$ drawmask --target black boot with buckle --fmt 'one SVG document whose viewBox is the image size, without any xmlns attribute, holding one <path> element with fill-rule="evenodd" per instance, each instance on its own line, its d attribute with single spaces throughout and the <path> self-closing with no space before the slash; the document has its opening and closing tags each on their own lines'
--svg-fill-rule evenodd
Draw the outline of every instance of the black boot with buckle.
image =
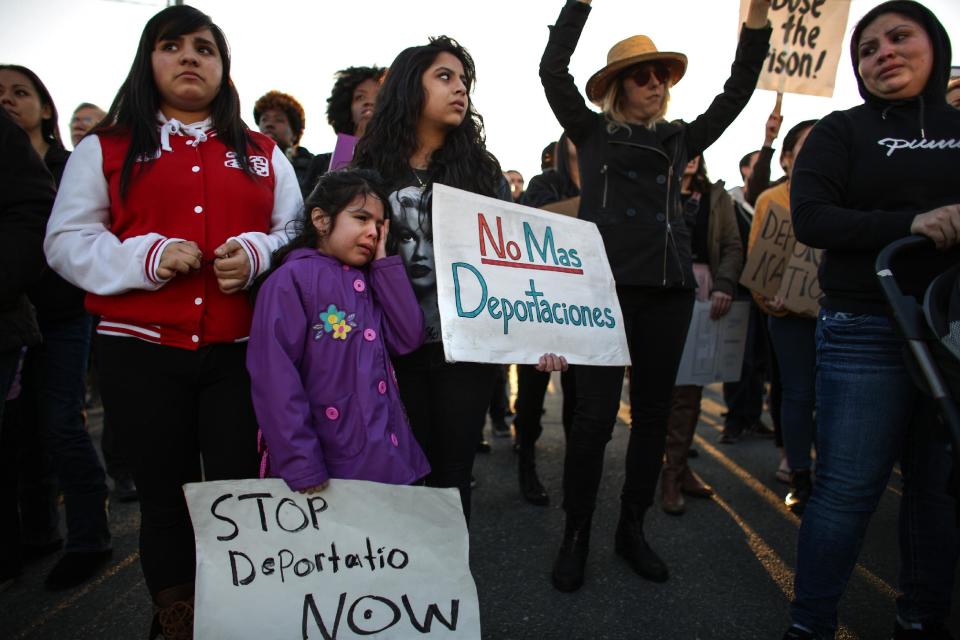
<svg viewBox="0 0 960 640">
<path fill-rule="evenodd" d="M 638 575 L 654 582 L 665 582 L 669 576 L 667 566 L 652 549 L 645 539 L 643 531 L 643 517 L 646 509 L 637 505 L 622 505 L 620 518 L 615 537 L 615 551 L 627 561 Z"/>
<path fill-rule="evenodd" d="M 554 564 L 551 578 L 555 588 L 563 592 L 572 592 L 578 590 L 583 584 L 586 559 L 589 551 L 589 539 L 592 516 L 582 517 L 568 515 L 566 522 L 563 540 Z"/>
</svg>

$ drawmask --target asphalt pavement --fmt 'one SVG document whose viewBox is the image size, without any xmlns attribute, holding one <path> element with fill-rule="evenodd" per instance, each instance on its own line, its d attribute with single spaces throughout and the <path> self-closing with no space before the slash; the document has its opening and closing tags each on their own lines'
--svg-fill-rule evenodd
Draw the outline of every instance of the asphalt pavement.
<svg viewBox="0 0 960 640">
<path fill-rule="evenodd" d="M 593 526 L 585 587 L 571 595 L 555 591 L 548 575 L 562 533 L 561 480 L 564 442 L 560 419 L 559 381 L 555 378 L 548 393 L 543 434 L 538 445 L 538 469 L 552 500 L 547 508 L 526 504 L 518 493 L 516 459 L 510 438 L 488 438 L 494 447 L 491 454 L 478 454 L 471 534 L 471 564 L 479 592 L 483 639 L 779 639 L 787 625 L 799 520 L 781 505 L 786 488 L 774 479 L 778 456 L 771 440 L 751 436 L 734 445 L 717 444 L 723 409 L 718 387 L 707 388 L 694 446 L 700 455 L 690 464 L 717 492 L 712 500 L 689 499 L 685 516 L 669 516 L 655 506 L 648 515 L 645 528 L 649 541 L 670 567 L 670 581 L 660 585 L 640 579 L 612 550 L 628 432 L 626 404 L 606 452 L 605 470 Z M 115 556 L 105 572 L 85 585 L 66 592 L 46 592 L 41 585 L 55 558 L 29 566 L 21 580 L 0 594 L 0 639 L 145 639 L 152 610 L 137 558 L 138 505 L 114 503 L 110 507 Z M 896 542 L 900 479 L 896 471 L 870 526 L 860 560 L 841 605 L 839 638 L 888 639 L 893 625 L 898 551 Z M 99 440 L 99 415 L 91 415 L 91 433 Z M 960 616 L 953 613 L 951 631 L 960 638 Z"/>
</svg>

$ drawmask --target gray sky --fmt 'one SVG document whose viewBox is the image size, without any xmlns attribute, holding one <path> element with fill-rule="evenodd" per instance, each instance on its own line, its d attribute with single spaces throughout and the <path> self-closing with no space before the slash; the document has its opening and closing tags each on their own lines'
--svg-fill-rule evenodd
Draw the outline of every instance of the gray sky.
<svg viewBox="0 0 960 640">
<path fill-rule="evenodd" d="M 302 144 L 315 153 L 332 150 L 334 135 L 326 121 L 325 110 L 334 72 L 349 65 L 388 64 L 402 48 L 426 42 L 426 36 L 444 34 L 454 37 L 470 50 L 477 64 L 478 81 L 473 98 L 486 123 L 488 146 L 506 169 L 519 169 L 528 180 L 539 171 L 539 151 L 561 131 L 547 104 L 538 77 L 538 62 L 547 38 L 547 25 L 554 22 L 563 0 L 413 0 L 293 1 L 197 0 L 191 4 L 210 14 L 226 33 L 233 55 L 233 77 L 241 96 L 245 119 L 252 125 L 252 106 L 257 97 L 272 88 L 291 93 L 305 106 L 307 121 Z M 131 65 L 142 26 L 166 3 L 158 1 L 119 2 L 112 0 L 0 0 L 4 18 L 0 23 L 0 62 L 26 65 L 39 74 L 54 96 L 65 140 L 70 112 L 82 100 L 108 106 Z M 660 50 L 684 51 L 690 60 L 687 74 L 673 90 L 669 118 L 693 119 L 721 89 L 734 56 L 738 23 L 739 0 L 672 0 L 656 3 L 643 0 L 597 0 L 570 68 L 581 90 L 590 76 L 604 64 L 607 51 L 614 42 L 639 32 L 651 36 Z M 745 152 L 761 146 L 765 121 L 776 99 L 773 92 L 757 91 L 740 117 L 705 154 L 712 178 L 739 185 L 738 160 Z M 785 95 L 783 135 L 792 124 L 860 103 L 847 54 L 841 56 L 834 98 Z M 951 33 L 954 44 L 954 64 L 960 64 L 960 3 L 955 0 L 925 0 Z M 846 38 L 858 18 L 880 0 L 853 0 Z"/>
</svg>

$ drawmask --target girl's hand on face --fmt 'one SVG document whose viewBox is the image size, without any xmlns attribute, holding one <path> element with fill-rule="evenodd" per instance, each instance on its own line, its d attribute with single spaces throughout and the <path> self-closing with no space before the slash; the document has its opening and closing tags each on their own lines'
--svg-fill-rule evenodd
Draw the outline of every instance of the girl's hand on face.
<svg viewBox="0 0 960 640">
<path fill-rule="evenodd" d="M 304 494 L 311 494 L 318 493 L 322 491 L 327 488 L 329 484 L 329 479 L 320 484 L 315 486 L 306 488 L 299 490 L 299 493 Z"/>
<path fill-rule="evenodd" d="M 539 371 L 543 372 L 562 371 L 566 371 L 569 365 L 564 357 L 551 353 L 546 353 L 540 357 L 539 361 L 535 368 Z"/>
<path fill-rule="evenodd" d="M 953 246 L 960 241 L 960 205 L 955 204 L 941 207 L 922 214 L 918 214 L 913 220 L 910 229 L 911 233 L 927 236 L 934 241 L 938 249 L 944 250 Z"/>
<path fill-rule="evenodd" d="M 178 274 L 186 274 L 201 268 L 202 260 L 202 254 L 197 243 L 190 241 L 181 241 L 168 244 L 162 252 L 156 272 L 158 277 L 163 280 L 167 280 Z"/>
<path fill-rule="evenodd" d="M 226 294 L 231 294 L 243 289 L 249 279 L 251 267 L 248 256 L 237 240 L 230 240 L 215 249 L 214 271 L 220 290 Z"/>
<path fill-rule="evenodd" d="M 387 255 L 385 246 L 390 226 L 390 220 L 384 220 L 382 227 L 381 227 L 374 258 L 375 260 L 384 258 Z"/>
</svg>

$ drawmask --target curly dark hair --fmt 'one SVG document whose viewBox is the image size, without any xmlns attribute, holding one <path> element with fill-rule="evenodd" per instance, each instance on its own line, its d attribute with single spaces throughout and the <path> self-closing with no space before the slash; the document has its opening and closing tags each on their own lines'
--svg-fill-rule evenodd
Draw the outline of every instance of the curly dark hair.
<svg viewBox="0 0 960 640">
<path fill-rule="evenodd" d="M 259 125 L 259 121 L 262 114 L 271 109 L 276 109 L 282 111 L 287 115 L 293 135 L 292 144 L 297 145 L 302 135 L 305 125 L 305 113 L 301 104 L 291 95 L 275 90 L 271 90 L 259 98 L 255 103 L 253 112 L 255 124 Z"/>
<path fill-rule="evenodd" d="M 265 280 L 282 265 L 285 257 L 294 250 L 304 248 L 317 248 L 320 240 L 320 234 L 312 220 L 313 209 L 319 209 L 331 220 L 326 234 L 333 232 L 338 214 L 358 196 L 375 197 L 383 203 L 385 220 L 391 218 L 387 190 L 379 174 L 372 170 L 344 169 L 324 174 L 315 187 L 305 200 L 301 214 L 288 223 L 286 232 L 291 241 L 274 252 L 271 261 L 271 267 L 257 278 L 251 286 L 249 294 L 251 301 L 255 301 L 256 295 Z"/>
<path fill-rule="evenodd" d="M 355 166 L 376 169 L 392 187 L 411 178 L 409 161 L 418 148 L 417 127 L 425 101 L 423 76 L 440 53 L 447 52 L 456 57 L 464 67 L 466 89 L 469 96 L 475 79 L 475 65 L 468 52 L 456 41 L 446 36 L 430 38 L 429 44 L 407 48 L 392 63 L 379 94 L 376 109 L 364 136 L 358 144 L 354 159 Z M 437 182 L 490 197 L 496 197 L 499 185 L 504 180 L 498 160 L 486 149 L 482 117 L 477 113 L 471 99 L 466 115 L 460 125 L 448 131 L 442 147 L 432 154 L 428 170 L 430 183 Z"/>
<path fill-rule="evenodd" d="M 355 123 L 353 122 L 351 108 L 354 90 L 363 82 L 370 79 L 378 81 L 384 76 L 386 69 L 378 66 L 358 66 L 347 68 L 339 71 L 335 74 L 336 79 L 330 96 L 327 100 L 327 118 L 329 123 L 337 133 L 353 135 L 355 131 Z"/>
</svg>

